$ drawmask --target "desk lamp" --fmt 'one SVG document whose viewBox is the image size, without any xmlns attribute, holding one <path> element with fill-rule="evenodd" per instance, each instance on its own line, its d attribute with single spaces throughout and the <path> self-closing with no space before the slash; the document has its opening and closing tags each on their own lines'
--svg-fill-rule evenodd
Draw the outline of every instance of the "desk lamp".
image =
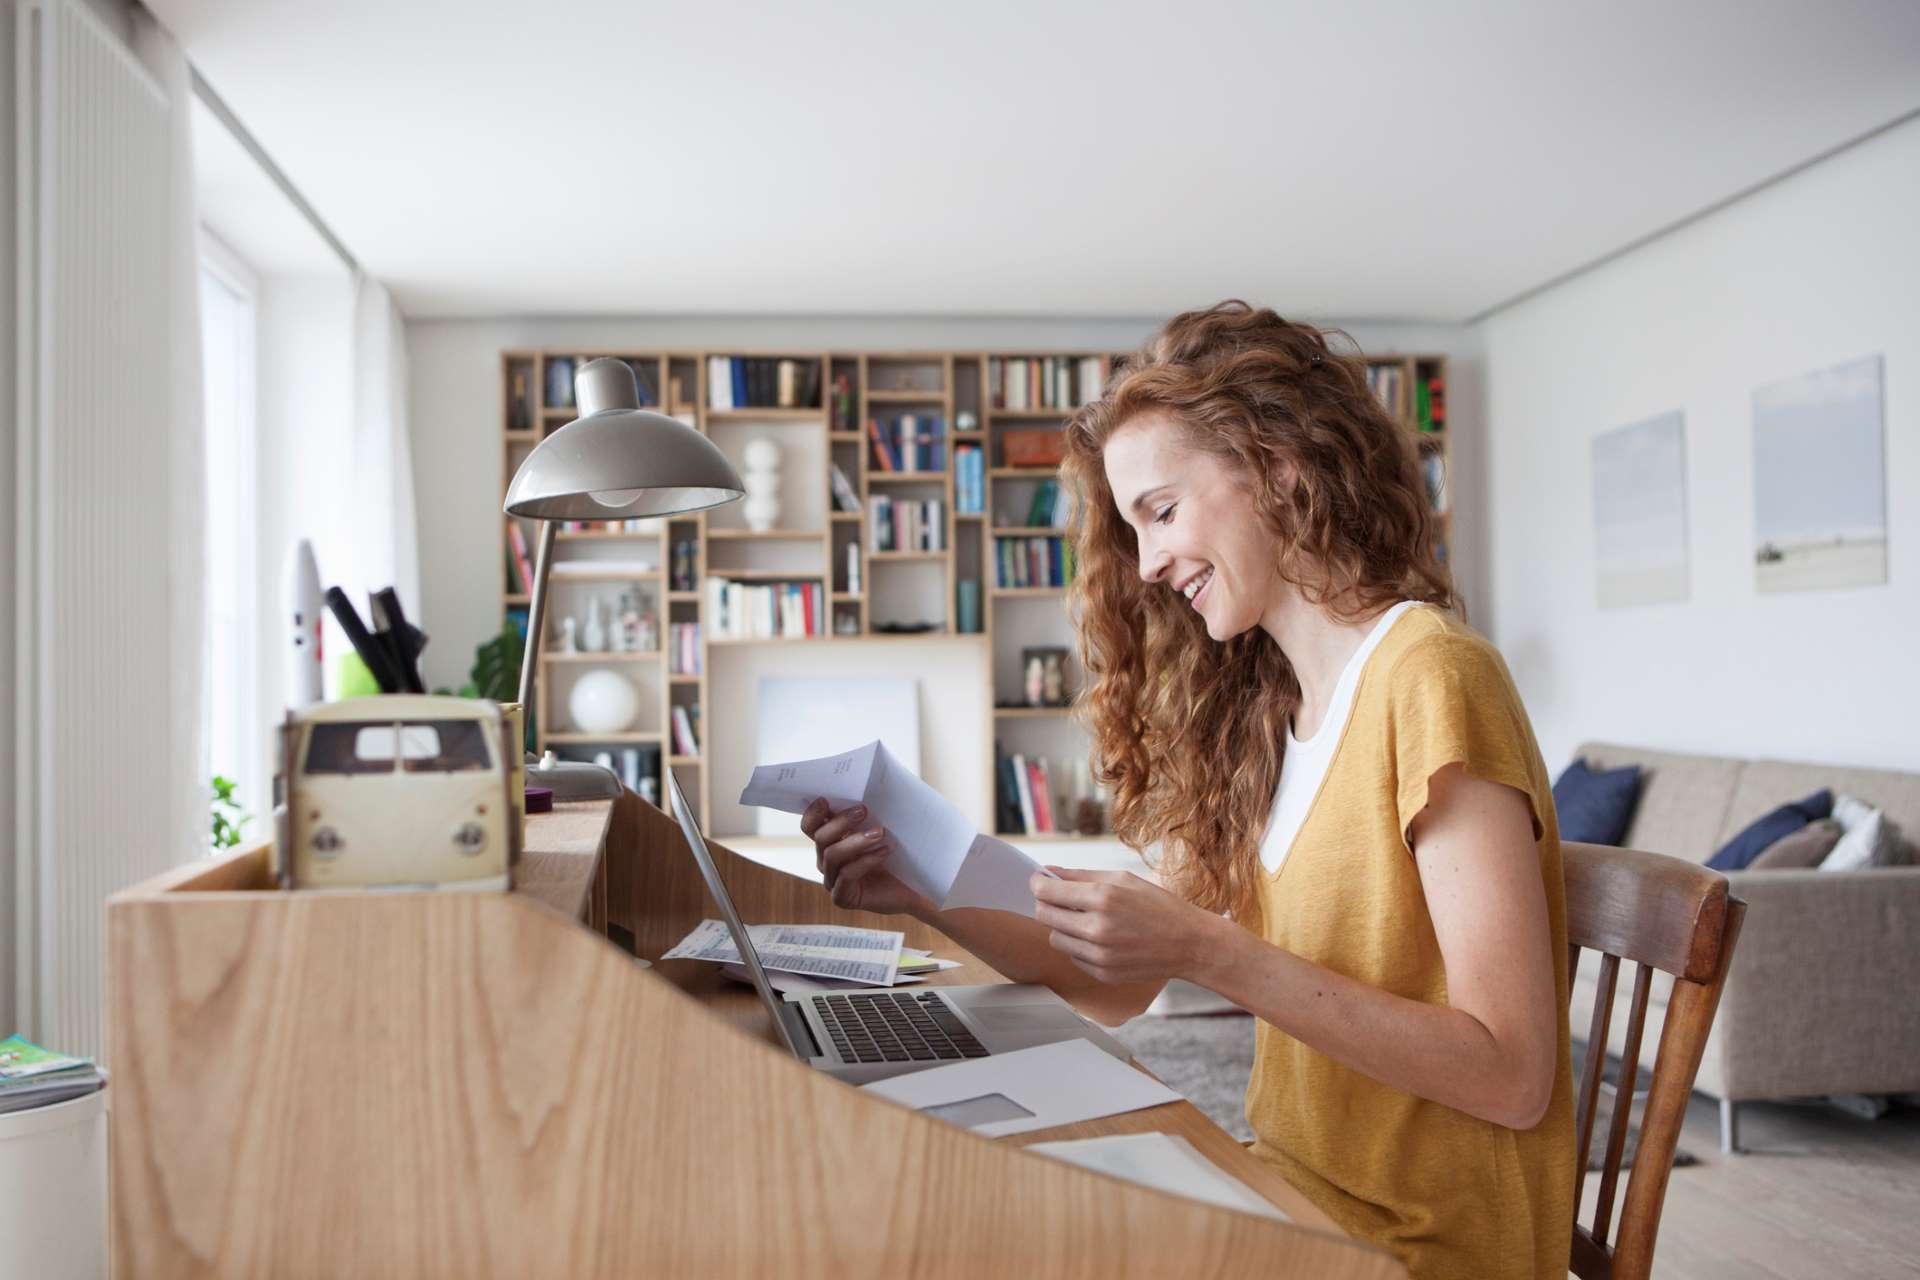
<svg viewBox="0 0 1920 1280">
<path fill-rule="evenodd" d="M 507 515 L 541 520 L 519 692 L 521 706 L 529 707 L 543 631 L 548 582 L 557 521 L 623 519 L 678 515 L 703 510 L 740 499 L 745 491 L 739 475 L 718 448 L 697 430 L 663 414 L 641 410 L 632 367 L 620 359 L 598 358 L 584 365 L 575 376 L 576 401 L 582 415 L 542 440 L 519 467 L 509 487 L 504 506 Z"/>
</svg>

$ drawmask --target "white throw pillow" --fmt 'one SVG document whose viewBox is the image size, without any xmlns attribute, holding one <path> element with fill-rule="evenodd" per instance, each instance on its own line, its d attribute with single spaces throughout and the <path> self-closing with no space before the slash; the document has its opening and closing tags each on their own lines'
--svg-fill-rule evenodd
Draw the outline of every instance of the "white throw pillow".
<svg viewBox="0 0 1920 1280">
<path fill-rule="evenodd" d="M 1840 794 L 1834 800 L 1832 816 L 1843 828 L 1843 836 L 1819 867 L 1823 871 L 1849 871 L 1886 863 L 1891 852 L 1892 830 L 1882 811 L 1848 795 Z"/>
</svg>

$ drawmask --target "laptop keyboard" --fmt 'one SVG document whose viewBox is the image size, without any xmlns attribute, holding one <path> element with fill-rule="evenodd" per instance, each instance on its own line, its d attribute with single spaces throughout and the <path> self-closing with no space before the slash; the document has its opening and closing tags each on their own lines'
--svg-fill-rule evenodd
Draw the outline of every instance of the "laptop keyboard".
<svg viewBox="0 0 1920 1280">
<path fill-rule="evenodd" d="M 926 1061 L 985 1057 L 989 1052 L 936 993 L 875 992 L 819 996 L 813 1002 L 843 1062 L 873 1063 L 918 1060 Z"/>
</svg>

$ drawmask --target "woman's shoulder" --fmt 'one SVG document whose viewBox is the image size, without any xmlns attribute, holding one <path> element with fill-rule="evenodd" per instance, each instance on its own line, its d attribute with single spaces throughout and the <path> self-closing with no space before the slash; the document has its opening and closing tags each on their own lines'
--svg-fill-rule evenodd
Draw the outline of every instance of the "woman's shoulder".
<svg viewBox="0 0 1920 1280">
<path fill-rule="evenodd" d="M 1421 604 L 1409 609 L 1384 638 L 1375 656 L 1386 693 L 1416 691 L 1436 683 L 1479 685 L 1489 681 L 1497 687 L 1511 685 L 1506 666 L 1495 645 L 1450 611 L 1436 606 Z"/>
</svg>

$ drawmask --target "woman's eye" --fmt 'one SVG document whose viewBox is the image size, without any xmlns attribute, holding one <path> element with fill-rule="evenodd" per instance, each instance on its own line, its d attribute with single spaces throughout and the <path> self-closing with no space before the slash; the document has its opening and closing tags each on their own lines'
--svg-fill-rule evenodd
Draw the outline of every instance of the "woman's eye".
<svg viewBox="0 0 1920 1280">
<path fill-rule="evenodd" d="M 1171 504 L 1161 509 L 1155 516 L 1155 523 L 1167 523 L 1170 519 L 1178 504 Z"/>
</svg>

